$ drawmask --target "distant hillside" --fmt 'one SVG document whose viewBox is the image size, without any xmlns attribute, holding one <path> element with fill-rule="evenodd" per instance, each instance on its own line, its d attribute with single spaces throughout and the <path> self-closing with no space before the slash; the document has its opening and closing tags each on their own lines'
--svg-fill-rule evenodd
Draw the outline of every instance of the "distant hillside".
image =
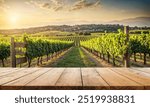
<svg viewBox="0 0 150 107">
<path fill-rule="evenodd" d="M 0 34 L 10 35 L 13 34 L 20 34 L 24 33 L 33 34 L 41 32 L 52 31 L 70 32 L 74 32 L 78 33 L 83 32 L 85 33 L 86 32 L 90 33 L 95 32 L 106 32 L 104 31 L 111 32 L 117 32 L 117 30 L 121 28 L 122 29 L 123 29 L 123 25 L 113 24 L 114 25 L 106 24 L 108 25 L 98 24 L 87 24 L 83 25 L 72 25 L 74 26 L 67 25 L 51 26 L 36 27 L 24 29 L 16 29 L 4 30 L 0 30 Z"/>
<path fill-rule="evenodd" d="M 121 20 L 116 20 L 108 23 L 113 24 L 120 24 L 132 26 L 149 26 L 150 28 L 150 17 L 135 17 L 137 18 L 132 18 Z"/>
<path fill-rule="evenodd" d="M 137 23 L 143 25 L 150 25 L 150 18 L 141 18 L 143 17 L 139 18 L 127 19 L 120 21 L 114 21 L 110 23 L 112 24 L 91 24 L 75 25 L 71 25 L 73 26 L 67 25 L 61 25 L 51 26 L 35 27 L 23 29 L 16 29 L 4 30 L 0 30 L 0 34 L 8 35 L 17 34 L 21 34 L 25 33 L 30 34 L 35 34 L 41 32 L 43 33 L 41 34 L 45 34 L 42 32 L 46 32 L 46 35 L 48 30 L 48 32 L 51 31 L 55 31 L 77 33 L 81 34 L 82 33 L 86 34 L 87 33 L 100 32 L 104 33 L 105 31 L 110 32 L 118 32 L 118 29 L 122 29 L 123 31 L 123 25 L 126 24 L 124 25 L 136 26 Z M 150 27 L 131 27 L 132 30 L 146 30 L 150 29 Z M 115 23 L 120 23 L 118 24 Z"/>
</svg>

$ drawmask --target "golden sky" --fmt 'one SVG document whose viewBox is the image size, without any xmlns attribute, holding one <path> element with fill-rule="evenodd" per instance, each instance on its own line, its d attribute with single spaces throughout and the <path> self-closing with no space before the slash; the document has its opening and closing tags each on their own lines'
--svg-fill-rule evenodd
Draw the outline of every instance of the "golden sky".
<svg viewBox="0 0 150 107">
<path fill-rule="evenodd" d="M 0 0 L 0 29 L 24 28 L 37 26 L 54 25 L 60 25 L 64 24 L 68 25 L 81 24 L 94 24 L 107 23 L 111 21 L 137 17 L 149 17 L 149 8 L 148 4 L 150 4 L 150 0 Z"/>
</svg>

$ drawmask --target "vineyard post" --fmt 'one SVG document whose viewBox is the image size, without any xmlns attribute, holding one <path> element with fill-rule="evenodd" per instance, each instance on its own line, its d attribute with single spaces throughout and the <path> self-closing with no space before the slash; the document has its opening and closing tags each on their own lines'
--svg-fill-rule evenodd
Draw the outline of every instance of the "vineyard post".
<svg viewBox="0 0 150 107">
<path fill-rule="evenodd" d="M 11 37 L 11 44 L 10 48 L 11 56 L 11 67 L 16 67 L 16 63 L 15 50 L 15 44 L 14 39 L 15 38 Z"/>
<path fill-rule="evenodd" d="M 23 39 L 25 46 L 24 48 L 27 49 L 27 44 L 28 46 L 27 41 L 27 37 L 24 37 Z M 28 61 L 26 55 L 28 53 L 25 53 L 26 63 Z M 26 51 L 27 51 L 27 50 L 26 49 Z M 20 63 L 20 65 L 21 65 L 21 64 Z"/>
<path fill-rule="evenodd" d="M 74 39 L 74 46 L 76 46 L 76 36 Z"/>
<path fill-rule="evenodd" d="M 78 45 L 80 48 L 80 43 L 81 39 L 79 36 L 78 41 Z"/>
<path fill-rule="evenodd" d="M 125 68 L 126 67 L 130 67 L 130 57 L 129 52 L 129 48 L 128 46 L 125 54 L 124 57 L 125 58 L 124 63 Z M 129 26 L 124 26 L 124 32 L 126 35 L 126 46 L 128 44 L 129 40 Z"/>
</svg>

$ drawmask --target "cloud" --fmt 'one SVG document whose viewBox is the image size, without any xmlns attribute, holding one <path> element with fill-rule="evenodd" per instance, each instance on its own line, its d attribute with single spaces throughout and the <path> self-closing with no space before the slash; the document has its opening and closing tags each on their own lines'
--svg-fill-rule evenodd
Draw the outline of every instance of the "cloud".
<svg viewBox="0 0 150 107">
<path fill-rule="evenodd" d="M 49 3 L 45 3 L 41 6 L 44 8 L 49 8 L 47 9 L 51 8 L 51 5 Z"/>
<path fill-rule="evenodd" d="M 49 3 L 42 4 L 44 5 L 42 7 L 44 8 L 51 9 L 55 11 L 58 11 L 63 9 L 64 5 L 63 0 L 51 0 L 51 2 Z"/>
<path fill-rule="evenodd" d="M 53 10 L 54 11 L 58 11 L 62 9 L 63 9 L 64 5 L 63 0 L 47 0 L 46 2 L 42 1 L 29 0 L 31 1 L 27 2 L 27 3 L 38 7 L 42 9 Z"/>
<path fill-rule="evenodd" d="M 0 0 L 0 7 L 4 5 L 5 0 Z"/>
<path fill-rule="evenodd" d="M 84 8 L 95 7 L 100 5 L 100 0 L 95 1 L 91 2 L 90 2 L 87 0 L 79 0 L 76 2 L 75 3 L 70 10 L 72 11 L 75 10 L 79 10 Z"/>
<path fill-rule="evenodd" d="M 44 4 L 39 1 L 31 0 L 26 2 L 26 3 L 30 5 L 35 6 L 41 8 L 42 8 L 43 5 Z"/>
<path fill-rule="evenodd" d="M 6 12 L 9 7 L 9 5 L 8 7 L 5 3 L 5 0 L 0 0 L 0 12 Z"/>
<path fill-rule="evenodd" d="M 5 0 L 0 0 L 0 3 L 4 3 Z"/>
<path fill-rule="evenodd" d="M 56 11 L 66 10 L 71 11 L 79 10 L 85 8 L 96 7 L 100 5 L 100 0 L 76 0 L 75 2 L 75 0 L 71 2 L 71 0 L 51 0 L 43 1 L 45 0 L 41 1 L 43 0 L 39 1 L 41 0 L 31 0 L 27 3 L 30 4 L 31 4 L 42 9 L 44 9 Z M 69 3 L 70 2 L 72 3 Z"/>
</svg>

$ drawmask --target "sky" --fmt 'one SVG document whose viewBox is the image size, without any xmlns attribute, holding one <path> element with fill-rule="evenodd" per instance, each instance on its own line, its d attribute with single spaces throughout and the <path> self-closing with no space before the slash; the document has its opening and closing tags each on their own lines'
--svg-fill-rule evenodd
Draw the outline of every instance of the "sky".
<svg viewBox="0 0 150 107">
<path fill-rule="evenodd" d="M 150 17 L 150 8 L 149 3 L 150 5 L 150 0 L 0 0 L 0 29 L 4 29 L 25 28 L 38 26 L 53 25 L 63 25 L 88 24 L 101 24 L 110 22 L 116 20 L 121 20 L 130 18 L 143 17 Z"/>
</svg>

